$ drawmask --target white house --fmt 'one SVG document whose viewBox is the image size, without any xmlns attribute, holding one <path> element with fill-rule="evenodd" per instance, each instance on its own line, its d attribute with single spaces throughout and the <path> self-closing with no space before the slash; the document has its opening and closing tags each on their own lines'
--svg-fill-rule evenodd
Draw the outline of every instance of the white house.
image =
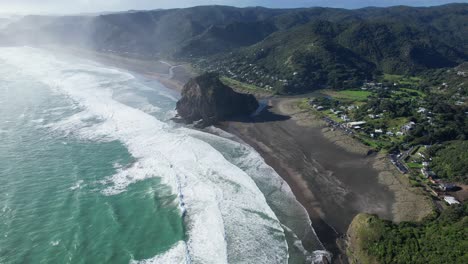
<svg viewBox="0 0 468 264">
<path fill-rule="evenodd" d="M 444 200 L 450 205 L 459 204 L 461 203 L 454 198 L 455 197 L 449 196 L 444 196 Z"/>
</svg>

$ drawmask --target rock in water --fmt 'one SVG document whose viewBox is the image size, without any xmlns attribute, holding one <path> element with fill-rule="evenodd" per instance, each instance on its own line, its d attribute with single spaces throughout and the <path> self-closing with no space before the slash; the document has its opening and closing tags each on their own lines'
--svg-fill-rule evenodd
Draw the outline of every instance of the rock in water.
<svg viewBox="0 0 468 264">
<path fill-rule="evenodd" d="M 259 103 L 253 95 L 238 93 L 231 88 L 223 84 L 219 79 L 219 75 L 214 73 L 207 73 L 191 79 L 184 87 L 182 91 L 182 97 L 177 103 L 176 109 L 180 117 L 184 119 L 187 123 L 192 123 L 201 120 L 200 126 L 206 126 L 211 125 L 219 121 L 227 120 L 231 118 L 250 115 L 259 107 Z"/>
</svg>

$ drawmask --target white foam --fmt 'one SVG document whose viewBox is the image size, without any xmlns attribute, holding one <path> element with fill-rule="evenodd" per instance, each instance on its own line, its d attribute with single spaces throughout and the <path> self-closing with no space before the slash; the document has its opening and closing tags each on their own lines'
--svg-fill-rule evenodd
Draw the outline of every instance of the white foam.
<svg viewBox="0 0 468 264">
<path fill-rule="evenodd" d="M 79 180 L 79 181 L 75 183 L 76 184 L 68 189 L 73 190 L 79 189 L 81 188 L 84 181 L 83 180 Z"/>
<path fill-rule="evenodd" d="M 40 119 L 31 120 L 32 123 L 43 123 L 44 121 L 44 119 L 42 118 L 38 118 Z"/>
<path fill-rule="evenodd" d="M 187 258 L 195 263 L 225 263 L 229 262 L 244 263 L 287 263 L 287 246 L 284 236 L 284 230 L 255 183 L 245 172 L 225 159 L 223 155 L 207 143 L 189 135 L 185 129 L 176 129 L 139 110 L 123 104 L 113 99 L 112 84 L 133 78 L 129 74 L 103 68 L 77 63 L 64 62 L 36 49 L 26 48 L 8 48 L 8 52 L 0 48 L 0 57 L 9 63 L 21 67 L 25 73 L 43 82 L 56 91 L 69 96 L 85 110 L 50 126 L 51 129 L 61 130 L 79 137 L 92 140 L 118 140 L 125 144 L 129 151 L 137 161 L 129 168 L 121 169 L 103 182 L 108 185 L 102 192 L 107 195 L 113 195 L 125 191 L 129 184 L 152 177 L 160 177 L 163 182 L 172 187 L 173 191 L 179 194 L 179 205 L 186 211 L 185 218 L 189 237 L 184 252 L 188 252 Z M 176 263 L 183 255 L 168 254 L 165 263 Z"/>
<path fill-rule="evenodd" d="M 189 262 L 189 259 L 187 259 L 186 248 L 185 244 L 183 242 L 179 242 L 174 246 L 170 249 L 164 253 L 156 256 L 152 258 L 138 261 L 134 260 L 133 260 L 129 263 L 134 264 L 164 264 L 168 263 L 173 264 L 185 264 Z"/>
<path fill-rule="evenodd" d="M 161 108 L 158 107 L 148 103 L 149 104 L 147 104 L 140 108 L 140 109 L 146 113 L 153 114 L 151 113 L 156 113 L 161 111 Z"/>
</svg>

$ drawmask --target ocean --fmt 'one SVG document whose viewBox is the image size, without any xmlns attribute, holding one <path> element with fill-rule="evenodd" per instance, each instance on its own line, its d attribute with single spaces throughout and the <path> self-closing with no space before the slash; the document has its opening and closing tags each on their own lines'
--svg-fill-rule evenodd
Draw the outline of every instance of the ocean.
<svg viewBox="0 0 468 264">
<path fill-rule="evenodd" d="M 241 142 L 232 135 L 215 128 L 200 131 L 171 121 L 179 94 L 155 81 L 123 70 L 100 64 L 91 60 L 30 47 L 1 47 L 0 52 L 0 263 L 234 263 L 314 263 L 327 253 L 313 231 L 307 212 L 295 198 L 290 188 L 253 148 Z M 307 236 L 306 249 L 302 242 Z"/>
</svg>

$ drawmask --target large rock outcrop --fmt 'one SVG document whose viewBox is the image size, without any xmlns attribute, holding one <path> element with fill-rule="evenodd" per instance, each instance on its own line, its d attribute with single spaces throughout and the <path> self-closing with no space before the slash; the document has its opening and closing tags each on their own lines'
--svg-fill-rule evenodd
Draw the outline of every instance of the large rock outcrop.
<svg viewBox="0 0 468 264">
<path fill-rule="evenodd" d="M 237 117 L 247 116 L 251 114 L 258 108 L 259 104 L 253 95 L 237 93 L 231 88 L 225 85 L 219 80 L 219 76 L 214 73 L 206 73 L 197 77 L 191 79 L 184 87 L 182 91 L 182 97 L 177 103 L 176 109 L 179 115 L 185 122 L 190 123 L 197 122 L 201 126 L 208 126 L 220 121 L 231 119 Z"/>
</svg>

